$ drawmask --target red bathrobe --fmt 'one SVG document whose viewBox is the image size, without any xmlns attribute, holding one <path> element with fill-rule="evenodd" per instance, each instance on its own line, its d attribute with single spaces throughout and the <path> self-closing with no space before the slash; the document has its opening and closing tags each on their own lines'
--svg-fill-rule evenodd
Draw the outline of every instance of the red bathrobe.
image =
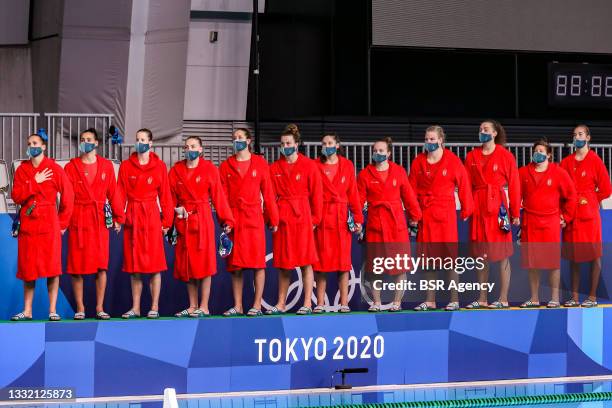
<svg viewBox="0 0 612 408">
<path fill-rule="evenodd" d="M 473 256 L 482 256 L 486 254 L 489 261 L 495 262 L 509 257 L 513 253 L 511 232 L 504 232 L 499 228 L 498 215 L 502 201 L 509 212 L 510 221 L 520 215 L 520 184 L 516 162 L 512 153 L 500 145 L 496 145 L 495 150 L 488 156 L 483 155 L 481 147 L 474 148 L 467 156 L 465 162 L 465 167 L 471 182 L 474 200 L 474 210 L 470 225 L 470 235 L 471 247 Z M 505 185 L 508 189 L 509 204 L 504 189 Z"/>
<path fill-rule="evenodd" d="M 602 256 L 602 227 L 599 209 L 601 201 L 607 199 L 612 193 L 609 174 L 603 162 L 595 152 L 590 150 L 582 161 L 577 161 L 574 153 L 562 160 L 561 167 L 565 169 L 573 180 L 577 191 L 577 201 L 575 218 L 563 231 L 563 257 L 576 262 L 585 262 L 597 259 Z"/>
<path fill-rule="evenodd" d="M 353 215 L 355 223 L 363 223 L 363 215 L 357 187 L 353 163 L 343 157 L 338 156 L 337 172 L 332 182 L 324 173 L 327 165 L 320 161 L 316 162 L 321 174 L 323 185 L 323 216 L 321 222 L 315 231 L 315 239 L 319 261 L 314 263 L 313 269 L 318 272 L 351 271 L 351 252 L 352 234 L 348 226 L 347 221 L 349 208 Z"/>
<path fill-rule="evenodd" d="M 561 235 L 560 218 L 562 215 L 567 224 L 573 220 L 576 204 L 576 191 L 572 181 L 566 171 L 553 163 L 549 163 L 547 170 L 536 174 L 534 163 L 530 164 L 519 169 L 522 197 L 521 244 L 521 253 L 522 267 L 529 269 L 558 269 L 560 265 L 560 245 Z"/>
<path fill-rule="evenodd" d="M 283 156 L 270 166 L 271 179 L 275 190 L 279 212 L 279 229 L 273 236 L 274 267 L 284 269 L 290 269 L 315 263 L 318 259 L 314 236 L 313 226 L 317 226 L 321 222 L 323 202 L 322 184 L 320 172 L 315 162 L 299 153 L 298 158 L 293 164 L 289 164 Z"/>
<path fill-rule="evenodd" d="M 124 256 L 123 271 L 130 273 L 157 273 L 167 269 L 164 247 L 162 227 L 168 228 L 172 225 L 173 213 L 172 198 L 168 182 L 167 169 L 165 164 L 155 153 L 149 152 L 150 161 L 145 165 L 140 165 L 136 152 L 121 163 L 118 180 L 119 196 L 122 201 L 121 207 L 125 208 L 125 201 L 128 200 L 125 215 L 124 242 Z"/>
<path fill-rule="evenodd" d="M 386 181 L 381 177 L 374 164 L 369 165 L 359 173 L 357 182 L 362 206 L 367 203 L 367 221 L 365 239 L 370 244 L 366 248 L 366 270 L 370 271 L 371 261 L 376 257 L 394 257 L 398 254 L 403 255 L 410 255 L 410 249 L 408 228 L 404 208 L 408 213 L 410 221 L 418 221 L 423 217 L 415 194 L 410 184 L 405 170 L 401 166 L 389 161 L 388 175 Z M 387 274 L 397 274 L 409 271 L 407 270 L 386 269 Z M 374 245 L 370 243 L 384 243 L 387 245 Z"/>
<path fill-rule="evenodd" d="M 54 160 L 44 157 L 39 166 L 35 169 L 31 161 L 23 161 L 16 171 L 13 182 L 12 198 L 16 204 L 21 206 L 20 213 L 21 224 L 18 237 L 18 259 L 17 278 L 27 281 L 31 281 L 44 277 L 52 277 L 61 275 L 62 271 L 61 256 L 61 230 L 67 229 L 73 209 L 74 193 L 71 184 L 64 171 Z M 51 169 L 53 174 L 51 179 L 39 184 L 35 180 L 35 174 L 47 168 Z M 57 193 L 60 193 L 59 212 L 57 206 Z M 25 214 L 34 205 L 33 209 L 29 215 Z"/>
<path fill-rule="evenodd" d="M 67 272 L 71 274 L 89 274 L 108 269 L 109 249 L 109 232 L 105 224 L 104 206 L 107 200 L 111 205 L 113 216 L 113 222 L 124 223 L 124 210 L 121 206 L 122 202 L 118 194 L 113 163 L 97 155 L 96 167 L 97 166 L 96 174 L 93 184 L 89 184 L 84 173 L 84 165 L 80 157 L 74 158 L 65 166 L 65 171 L 72 184 L 75 195 L 74 208 L 69 227 Z"/>
<path fill-rule="evenodd" d="M 420 249 L 419 254 L 422 252 L 429 256 L 453 257 L 457 255 L 457 244 L 458 239 L 457 226 L 457 217 L 455 197 L 455 191 L 457 187 L 459 200 L 461 204 L 460 217 L 464 219 L 472 215 L 474 205 L 471 187 L 467 173 L 460 159 L 448 149 L 444 149 L 442 157 L 438 163 L 432 165 L 427 162 L 427 153 L 419 154 L 412 162 L 409 178 L 412 188 L 416 192 L 420 207 L 423 213 L 423 217 L 419 224 L 417 239 Z"/>
<path fill-rule="evenodd" d="M 221 164 L 220 169 L 221 183 L 231 208 L 235 224 L 231 237 L 234 244 L 234 248 L 230 256 L 226 258 L 228 271 L 233 271 L 244 268 L 251 269 L 262 269 L 266 267 L 266 243 L 264 213 L 269 226 L 278 226 L 279 217 L 274 190 L 270 177 L 269 166 L 262 156 L 252 154 L 249 167 L 245 174 L 241 175 L 238 170 L 238 163 L 235 156 L 231 156 Z"/>
</svg>

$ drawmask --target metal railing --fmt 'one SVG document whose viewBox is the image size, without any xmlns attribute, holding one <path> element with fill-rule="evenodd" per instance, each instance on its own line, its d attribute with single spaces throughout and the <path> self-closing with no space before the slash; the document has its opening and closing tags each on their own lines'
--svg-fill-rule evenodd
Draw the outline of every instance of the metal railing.
<svg viewBox="0 0 612 408">
<path fill-rule="evenodd" d="M 27 136 L 37 131 L 38 119 L 40 115 L 35 113 L 0 113 L 0 158 L 8 163 L 20 158 L 25 155 Z"/>
<path fill-rule="evenodd" d="M 113 114 L 96 114 L 90 113 L 86 114 L 74 113 L 45 113 L 47 124 L 47 133 L 49 137 L 48 148 L 48 153 L 50 157 L 57 158 L 66 158 L 78 155 L 79 137 L 80 132 L 89 128 L 95 128 L 100 138 L 99 147 L 99 153 L 105 157 L 110 158 L 115 158 L 118 147 L 110 143 L 107 136 L 108 130 L 112 123 L 114 116 Z"/>
</svg>

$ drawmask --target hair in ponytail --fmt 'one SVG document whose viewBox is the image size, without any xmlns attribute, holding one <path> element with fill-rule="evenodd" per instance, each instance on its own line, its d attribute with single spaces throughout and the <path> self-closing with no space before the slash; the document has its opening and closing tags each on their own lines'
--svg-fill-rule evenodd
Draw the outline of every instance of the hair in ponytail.
<svg viewBox="0 0 612 408">
<path fill-rule="evenodd" d="M 505 146 L 507 141 L 507 135 L 505 130 L 503 127 L 497 120 L 488 119 L 483 121 L 483 123 L 490 123 L 495 131 L 496 131 L 497 135 L 494 140 L 495 144 L 503 146 Z"/>
<path fill-rule="evenodd" d="M 293 137 L 296 144 L 301 144 L 301 137 L 299 129 L 297 125 L 292 123 L 286 126 L 284 130 L 281 134 L 281 138 L 283 136 L 291 136 Z"/>
</svg>

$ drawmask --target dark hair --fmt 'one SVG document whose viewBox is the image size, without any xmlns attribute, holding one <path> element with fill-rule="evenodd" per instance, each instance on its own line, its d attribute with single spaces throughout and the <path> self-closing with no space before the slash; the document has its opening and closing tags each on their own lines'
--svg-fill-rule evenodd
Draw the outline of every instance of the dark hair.
<svg viewBox="0 0 612 408">
<path fill-rule="evenodd" d="M 301 137 L 298 126 L 297 125 L 292 123 L 287 125 L 284 130 L 281 134 L 281 138 L 283 136 L 293 136 L 295 143 L 299 145 L 301 142 Z"/>
<path fill-rule="evenodd" d="M 252 136 L 250 131 L 246 128 L 235 128 L 232 134 L 233 136 L 236 132 L 241 131 L 244 133 L 247 139 L 252 139 Z"/>
<path fill-rule="evenodd" d="M 149 141 L 153 141 L 153 136 L 152 131 L 147 128 L 141 128 L 143 129 L 139 129 L 136 133 L 137 134 L 141 132 L 143 132 L 147 134 Z"/>
<path fill-rule="evenodd" d="M 376 140 L 375 143 L 382 142 L 386 143 L 388 151 L 391 152 L 392 152 L 392 145 L 393 141 L 391 137 L 383 137 Z"/>
<path fill-rule="evenodd" d="M 547 138 L 543 137 L 542 137 L 533 144 L 533 149 L 534 151 L 537 146 L 544 146 L 546 150 L 547 155 L 551 155 L 551 159 L 550 160 L 552 159 L 552 148 L 549 143 Z"/>
<path fill-rule="evenodd" d="M 199 146 L 202 147 L 202 142 L 200 137 L 196 136 L 190 136 L 185 139 L 185 143 L 188 140 L 195 140 L 197 141 Z"/>
<path fill-rule="evenodd" d="M 28 136 L 26 140 L 27 140 L 32 137 L 35 136 L 39 138 L 44 146 L 47 146 L 47 141 L 44 140 L 42 136 L 36 133 L 33 133 Z"/>
<path fill-rule="evenodd" d="M 492 119 L 488 119 L 481 122 L 484 123 L 490 123 L 493 127 L 496 132 L 497 132 L 497 136 L 495 138 L 495 144 L 503 146 L 505 146 L 507 141 L 507 135 L 505 130 L 501 124 L 497 121 Z"/>
<path fill-rule="evenodd" d="M 588 136 L 590 136 L 591 135 L 589 127 L 585 124 L 579 123 L 581 124 L 577 124 L 574 128 L 574 130 L 578 128 L 583 128 Z"/>
<path fill-rule="evenodd" d="M 87 133 L 91 133 L 94 135 L 94 139 L 95 141 L 99 141 L 99 136 L 96 129 L 94 128 L 89 128 L 85 130 L 84 130 L 79 134 L 79 138 L 83 136 L 83 134 Z"/>
<path fill-rule="evenodd" d="M 336 143 L 340 144 L 341 142 L 339 135 L 335 132 L 326 132 L 325 134 L 324 132 L 322 139 L 326 137 L 327 136 L 333 137 Z M 338 155 L 342 155 L 344 153 L 342 144 L 338 147 L 337 152 Z M 319 158 L 322 163 L 325 163 L 327 160 L 327 156 L 321 154 Z"/>
</svg>

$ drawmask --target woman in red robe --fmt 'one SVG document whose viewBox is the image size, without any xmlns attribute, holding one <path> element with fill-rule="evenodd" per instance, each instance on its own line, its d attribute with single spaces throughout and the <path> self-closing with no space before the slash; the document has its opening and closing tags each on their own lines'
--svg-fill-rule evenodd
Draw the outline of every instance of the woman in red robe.
<svg viewBox="0 0 612 408">
<path fill-rule="evenodd" d="M 412 163 L 409 178 L 412 188 L 416 192 L 423 217 L 418 225 L 417 241 L 419 249 L 418 254 L 423 254 L 428 257 L 456 259 L 458 254 L 457 247 L 458 240 L 455 189 L 458 189 L 458 196 L 461 206 L 460 216 L 464 220 L 471 216 L 474 207 L 471 187 L 467 173 L 460 159 L 449 150 L 444 148 L 445 134 L 443 128 L 439 126 L 429 126 L 425 132 L 425 151 L 417 156 Z M 435 291 L 429 290 L 425 301 L 416 307 L 417 312 L 436 308 Z M 457 291 L 452 291 L 450 301 L 444 310 L 453 311 L 459 309 L 459 304 Z M 459 275 L 453 270 L 448 272 L 449 278 L 456 281 Z"/>
<path fill-rule="evenodd" d="M 531 295 L 531 299 L 521 304 L 522 308 L 540 307 L 539 296 L 540 277 L 539 270 L 546 269 L 550 271 L 549 279 L 551 290 L 551 300 L 547 303 L 547 308 L 559 308 L 560 274 L 560 254 L 561 229 L 573 220 L 576 204 L 576 191 L 572 181 L 566 171 L 552 162 L 552 150 L 546 139 L 541 139 L 534 144 L 532 162 L 519 169 L 523 208 L 521 226 L 521 251 L 522 267 L 528 269 Z"/>
<path fill-rule="evenodd" d="M 279 269 L 279 279 L 278 300 L 276 305 L 266 312 L 266 314 L 279 314 L 285 312 L 287 295 L 291 276 L 291 271 L 297 267 L 301 269 L 303 284 L 303 306 L 298 309 L 297 314 L 304 315 L 312 313 L 313 265 L 318 259 L 314 237 L 314 230 L 321 222 L 323 202 L 322 183 L 320 173 L 314 161 L 297 152 L 300 141 L 300 134 L 296 125 L 291 124 L 287 126 L 285 130 L 281 135 L 281 151 L 282 157 L 270 166 L 271 177 L 275 190 L 279 212 L 279 228 L 273 235 L 274 266 Z"/>
<path fill-rule="evenodd" d="M 85 319 L 85 307 L 83 301 L 83 275 L 95 274 L 96 292 L 96 318 L 103 320 L 111 319 L 103 308 L 106 285 L 109 254 L 109 228 L 114 225 L 115 231 L 118 233 L 124 220 L 124 210 L 121 206 L 122 201 L 117 194 L 114 168 L 112 163 L 96 154 L 99 138 L 97 132 L 93 127 L 80 133 L 80 156 L 71 160 L 65 167 L 65 171 L 72 185 L 75 195 L 75 205 L 69 228 L 67 272 L 71 275 L 73 291 L 76 302 L 75 320 Z M 111 225 L 106 225 L 105 208 L 107 201 L 113 211 Z"/>
<path fill-rule="evenodd" d="M 511 269 L 509 259 L 513 252 L 510 220 L 513 225 L 520 226 L 520 185 L 516 161 L 512 153 L 505 148 L 506 134 L 500 123 L 494 120 L 488 120 L 481 123 L 479 137 L 482 146 L 473 149 L 466 157 L 465 167 L 471 182 L 474 200 L 474 209 L 469 230 L 472 256 L 485 258 L 485 268 L 477 270 L 479 282 L 484 283 L 488 281 L 490 262 L 500 262 L 500 295 L 498 300 L 488 306 L 487 291 L 482 290 L 478 299 L 467 306 L 468 309 L 488 308 L 507 308 Z M 506 221 L 500 225 L 499 216 L 507 213 Z"/>
<path fill-rule="evenodd" d="M 184 149 L 185 159 L 176 163 L 170 171 L 169 182 L 176 214 L 175 219 L 175 227 L 178 233 L 175 251 L 174 277 L 187 283 L 189 307 L 174 316 L 181 317 L 201 317 L 210 315 L 209 304 L 211 277 L 217 272 L 215 227 L 209 202 L 212 201 L 220 224 L 224 226 L 224 232 L 228 234 L 235 223 L 222 186 L 218 171 L 213 163 L 200 157 L 202 150 L 202 143 L 199 137 L 192 136 L 186 139 Z M 198 286 L 201 286 L 201 300 L 198 304 Z"/>
<path fill-rule="evenodd" d="M 348 303 L 349 271 L 351 270 L 351 253 L 352 233 L 360 233 L 363 220 L 363 214 L 356 182 L 354 166 L 352 162 L 338 154 L 340 149 L 340 140 L 338 134 L 326 134 L 322 140 L 322 153 L 320 160 L 316 162 L 321 174 L 323 189 L 323 216 L 320 223 L 315 232 L 315 239 L 319 260 L 312 265 L 315 272 L 317 305 L 314 309 L 314 313 L 325 313 L 325 300 L 327 276 L 328 272 L 337 272 L 340 297 L 340 306 L 338 311 L 342 313 L 351 312 Z M 351 226 L 348 225 L 349 210 L 352 215 Z"/>
<path fill-rule="evenodd" d="M 126 319 L 140 317 L 140 302 L 142 290 L 142 275 L 150 275 L 149 283 L 152 300 L 148 318 L 154 319 L 159 317 L 159 296 L 161 288 L 161 272 L 167 269 L 164 247 L 163 236 L 172 224 L 173 216 L 172 197 L 170 191 L 166 165 L 156 154 L 150 151 L 153 138 L 152 132 L 146 128 L 136 132 L 135 152 L 120 165 L 118 185 L 122 202 L 121 208 L 125 208 L 124 249 L 123 271 L 131 275 L 132 308 L 121 316 Z M 127 208 L 124 206 L 127 199 Z"/>
<path fill-rule="evenodd" d="M 408 256 L 410 252 L 409 236 L 405 213 L 407 211 L 411 225 L 416 225 L 422 215 L 416 196 L 409 182 L 408 177 L 404 168 L 390 160 L 392 149 L 392 139 L 387 137 L 374 142 L 372 157 L 374 164 L 369 165 L 359 173 L 357 182 L 362 206 L 367 205 L 367 220 L 365 238 L 368 247 L 366 251 L 368 270 L 373 259 L 372 252 L 378 257 Z M 371 282 L 372 286 L 373 303 L 368 310 L 373 313 L 381 310 L 380 278 Z M 407 268 L 392 268 L 387 270 L 388 274 L 395 275 L 396 284 L 406 280 Z M 394 298 L 389 311 L 396 312 L 401 310 L 401 303 L 404 291 L 397 289 L 394 294 Z"/>
<path fill-rule="evenodd" d="M 242 302 L 243 290 L 243 269 L 254 269 L 254 279 L 255 293 L 253 305 L 247 312 L 247 316 L 260 316 L 262 299 L 265 282 L 266 252 L 266 240 L 264 215 L 273 233 L 278 229 L 278 209 L 267 162 L 262 156 L 252 154 L 250 150 L 251 142 L 251 135 L 248 129 L 241 128 L 234 131 L 233 138 L 233 145 L 236 153 L 221 164 L 220 169 L 221 182 L 231 207 L 235 223 L 231 238 L 234 244 L 233 250 L 227 259 L 227 270 L 231 272 L 234 306 L 225 312 L 224 316 L 232 316 L 244 314 Z"/>
<path fill-rule="evenodd" d="M 60 276 L 62 272 L 61 255 L 61 237 L 68 227 L 73 208 L 74 194 L 71 184 L 62 168 L 53 160 L 46 157 L 47 140 L 37 134 L 31 134 L 27 140 L 27 154 L 30 159 L 22 162 L 15 172 L 11 197 L 19 207 L 20 225 L 18 239 L 18 255 L 17 278 L 24 281 L 24 310 L 10 318 L 15 321 L 32 320 L 32 307 L 36 278 L 46 278 L 49 296 L 49 321 L 62 320 L 56 311 L 56 307 Z M 60 196 L 59 211 L 56 207 L 58 192 Z"/>
<path fill-rule="evenodd" d="M 569 174 L 575 184 L 577 192 L 576 214 L 572 222 L 569 222 L 563 233 L 563 257 L 570 260 L 572 298 L 563 304 L 568 307 L 582 306 L 587 307 L 597 307 L 597 290 L 599 283 L 602 266 L 601 258 L 602 254 L 602 225 L 599 211 L 600 202 L 610 197 L 612 191 L 609 174 L 603 162 L 599 157 L 589 146 L 591 135 L 587 125 L 578 125 L 573 132 L 575 152 L 562 160 L 561 165 Z M 591 270 L 591 283 L 588 298 L 579 304 L 580 265 L 582 262 L 589 262 Z"/>
</svg>

